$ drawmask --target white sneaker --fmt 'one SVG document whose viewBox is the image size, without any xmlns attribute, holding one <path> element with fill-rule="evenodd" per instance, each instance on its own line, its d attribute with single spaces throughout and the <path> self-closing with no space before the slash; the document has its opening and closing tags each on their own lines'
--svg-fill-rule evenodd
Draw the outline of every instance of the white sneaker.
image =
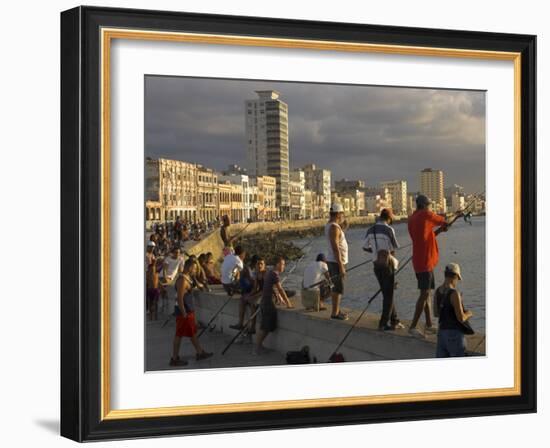
<svg viewBox="0 0 550 448">
<path fill-rule="evenodd" d="M 409 328 L 408 333 L 412 336 L 419 338 L 424 338 L 424 334 L 423 334 L 416 328 Z"/>
<path fill-rule="evenodd" d="M 403 329 L 406 327 L 400 322 L 393 326 L 394 331 L 395 330 L 399 329 Z"/>
<path fill-rule="evenodd" d="M 429 327 L 425 327 L 424 331 L 426 335 L 427 334 L 436 334 L 437 332 L 437 328 L 433 326 Z"/>
</svg>

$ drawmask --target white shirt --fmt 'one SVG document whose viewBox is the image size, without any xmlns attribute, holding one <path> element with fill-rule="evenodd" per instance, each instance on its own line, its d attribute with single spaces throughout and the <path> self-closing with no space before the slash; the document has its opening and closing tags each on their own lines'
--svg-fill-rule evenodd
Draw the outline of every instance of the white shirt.
<svg viewBox="0 0 550 448">
<path fill-rule="evenodd" d="M 338 239 L 336 243 L 340 253 L 340 257 L 342 262 L 344 265 L 348 263 L 348 244 L 344 233 L 339 224 L 334 222 L 330 222 L 325 225 L 325 235 L 328 241 L 328 251 L 327 262 L 333 262 L 338 263 L 340 260 L 337 260 L 333 251 L 332 245 L 330 241 L 330 228 L 332 225 L 337 226 L 340 230 Z"/>
<path fill-rule="evenodd" d="M 236 277 L 236 272 L 242 271 L 244 267 L 243 262 L 236 254 L 230 254 L 225 256 L 221 267 L 221 280 L 223 284 L 231 284 L 235 281 Z"/>
<path fill-rule="evenodd" d="M 174 282 L 176 278 L 178 273 L 183 270 L 184 261 L 182 257 L 174 258 L 170 255 L 164 259 L 164 264 L 166 271 L 166 275 L 170 278 L 171 282 Z"/>
<path fill-rule="evenodd" d="M 306 266 L 304 270 L 303 279 L 303 286 L 307 289 L 316 284 L 321 282 L 326 279 L 325 273 L 329 272 L 328 271 L 328 267 L 326 263 L 322 261 L 315 261 Z M 321 285 L 316 285 L 313 289 L 319 289 Z"/>
</svg>

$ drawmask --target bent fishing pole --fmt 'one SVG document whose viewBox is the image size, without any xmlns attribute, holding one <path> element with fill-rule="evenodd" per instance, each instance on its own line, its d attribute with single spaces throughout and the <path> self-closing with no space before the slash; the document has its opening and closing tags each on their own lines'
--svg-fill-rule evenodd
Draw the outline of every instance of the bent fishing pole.
<svg viewBox="0 0 550 448">
<path fill-rule="evenodd" d="M 345 342 L 353 330 L 367 311 L 370 305 L 378 295 L 383 291 L 381 287 L 374 295 L 370 297 L 366 305 L 351 327 L 348 330 L 343 338 L 328 358 L 327 362 L 331 362 L 331 360 Z M 412 259 L 412 254 L 406 261 L 402 263 L 400 268 L 396 271 L 395 276 L 397 276 Z"/>
<path fill-rule="evenodd" d="M 211 331 L 215 328 L 210 326 L 211 325 L 217 317 L 223 310 L 231 301 L 233 298 L 231 295 L 222 305 L 198 335 L 199 339 L 208 328 L 210 332 Z M 311 238 L 309 242 L 300 248 L 299 247 L 300 251 L 301 251 L 311 244 L 315 238 Z M 305 255 L 304 253 L 300 259 L 301 260 Z M 261 293 L 257 293 L 256 295 L 260 294 Z"/>
<path fill-rule="evenodd" d="M 346 274 L 360 267 L 373 262 L 373 259 L 370 259 L 353 266 L 348 269 L 346 269 Z M 322 285 L 326 280 L 326 278 L 309 286 L 307 289 L 313 288 Z M 332 276 L 329 277 L 331 281 L 341 276 L 342 275 L 341 273 L 337 273 Z M 398 248 L 397 250 L 401 250 L 409 247 L 413 245 L 411 243 L 404 246 Z"/>
<path fill-rule="evenodd" d="M 377 292 L 372 296 L 369 299 L 366 305 L 353 324 L 348 330 L 341 341 L 333 351 L 327 361 L 330 362 L 333 357 L 343 345 L 353 330 L 367 311 L 370 305 L 378 295 L 382 292 L 382 288 L 379 288 Z M 454 218 L 450 222 L 445 225 L 438 228 L 435 232 L 436 235 L 438 235 L 444 230 L 448 230 L 457 219 L 463 216 L 464 211 L 471 207 L 471 206 L 478 198 L 474 198 L 464 209 L 458 213 L 456 213 Z M 400 267 L 395 273 L 395 278 L 412 259 L 414 255 L 411 255 Z"/>
<path fill-rule="evenodd" d="M 253 321 L 253 320 L 259 313 L 261 309 L 259 305 L 257 305 L 257 309 L 247 320 L 242 327 L 220 354 L 224 355 L 231 346 L 248 327 L 249 323 Z M 281 286 L 282 286 L 299 264 L 303 258 L 304 258 L 305 254 L 303 254 L 293 267 L 293 268 L 289 270 L 285 277 L 281 281 Z M 261 293 L 257 293 L 258 295 Z"/>
</svg>

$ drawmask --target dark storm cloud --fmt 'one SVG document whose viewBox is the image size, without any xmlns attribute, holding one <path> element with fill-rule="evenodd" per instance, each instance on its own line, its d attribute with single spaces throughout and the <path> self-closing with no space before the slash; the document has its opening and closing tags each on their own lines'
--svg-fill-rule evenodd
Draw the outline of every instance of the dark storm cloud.
<svg viewBox="0 0 550 448">
<path fill-rule="evenodd" d="M 430 167 L 444 170 L 446 184 L 461 183 L 469 191 L 482 191 L 485 181 L 485 96 L 483 92 L 292 83 L 158 77 L 146 77 L 145 130 L 146 156 L 174 158 L 202 164 L 221 170 L 229 164 L 245 164 L 244 101 L 256 97 L 254 90 L 274 89 L 280 92 L 289 109 L 289 140 L 291 167 L 299 167 L 310 162 L 332 171 L 333 178 L 364 179 L 369 186 L 383 180 L 406 179 L 412 192 L 418 189 L 420 169 Z"/>
</svg>

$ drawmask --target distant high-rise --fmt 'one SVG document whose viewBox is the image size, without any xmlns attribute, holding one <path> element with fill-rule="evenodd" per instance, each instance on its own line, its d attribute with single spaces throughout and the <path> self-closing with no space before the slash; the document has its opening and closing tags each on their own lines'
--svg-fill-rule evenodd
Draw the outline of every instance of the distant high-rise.
<svg viewBox="0 0 550 448">
<path fill-rule="evenodd" d="M 444 176 L 443 171 L 426 168 L 420 172 L 420 179 L 421 193 L 429 197 L 433 203 L 433 210 L 440 213 L 446 213 L 444 190 Z"/>
<path fill-rule="evenodd" d="M 452 196 L 455 194 L 464 195 L 464 189 L 461 185 L 455 184 L 452 185 L 444 188 L 444 194 L 448 205 L 452 202 Z"/>
<path fill-rule="evenodd" d="M 407 215 L 407 182 L 403 180 L 393 180 L 391 181 L 385 181 L 380 184 L 382 188 L 387 188 L 389 193 L 391 197 L 392 209 L 395 214 L 403 216 Z"/>
<path fill-rule="evenodd" d="M 317 168 L 314 164 L 309 164 L 302 167 L 305 177 L 305 188 L 312 191 L 315 195 L 313 202 L 314 202 L 314 218 L 323 218 L 328 216 L 331 205 L 331 171 L 329 170 Z"/>
<path fill-rule="evenodd" d="M 245 101 L 247 152 L 247 171 L 250 176 L 273 176 L 276 180 L 276 186 L 277 204 L 283 217 L 287 217 L 290 212 L 289 181 L 289 155 L 288 132 L 288 105 L 280 100 L 278 92 L 271 90 L 255 91 L 259 98 Z"/>
</svg>

